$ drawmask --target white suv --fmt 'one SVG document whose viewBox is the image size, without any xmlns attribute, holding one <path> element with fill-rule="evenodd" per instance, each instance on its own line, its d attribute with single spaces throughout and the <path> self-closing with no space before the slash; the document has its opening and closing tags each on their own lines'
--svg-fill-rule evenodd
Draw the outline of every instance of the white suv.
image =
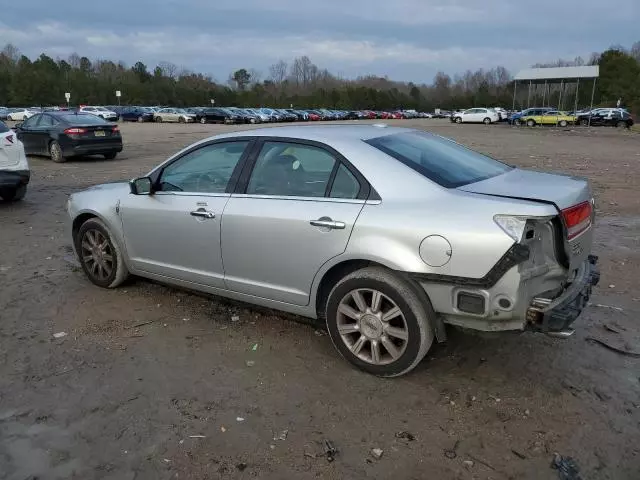
<svg viewBox="0 0 640 480">
<path fill-rule="evenodd" d="M 17 137 L 14 131 L 8 128 L 4 123 L 0 121 L 0 196 L 4 201 L 20 200 L 25 196 L 30 177 L 30 171 L 22 142 Z"/>
<path fill-rule="evenodd" d="M 118 114 L 115 112 L 109 110 L 104 107 L 98 106 L 84 106 L 79 109 L 80 112 L 89 113 L 100 117 L 108 121 L 118 121 Z"/>
</svg>

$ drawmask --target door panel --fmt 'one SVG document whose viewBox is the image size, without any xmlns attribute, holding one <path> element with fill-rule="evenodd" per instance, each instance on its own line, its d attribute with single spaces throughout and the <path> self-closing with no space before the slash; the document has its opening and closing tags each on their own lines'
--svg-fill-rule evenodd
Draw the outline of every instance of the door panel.
<svg viewBox="0 0 640 480">
<path fill-rule="evenodd" d="M 220 223 L 223 210 L 230 195 L 206 196 L 195 194 L 158 192 L 154 195 L 129 195 L 122 199 L 120 207 L 124 230 L 127 253 L 134 268 L 143 271 L 220 288 L 224 288 L 224 274 L 220 249 Z M 215 217 L 195 216 L 191 213 L 199 211 L 203 213 L 210 212 Z"/>
<path fill-rule="evenodd" d="M 328 260 L 344 252 L 354 224 L 363 206 L 363 201 L 344 201 L 325 199 L 311 200 L 292 197 L 280 197 L 233 195 L 224 211 L 221 242 L 225 269 L 225 283 L 230 290 L 298 305 L 307 305 L 313 279 L 320 267 Z M 344 223 L 344 229 L 332 229 L 311 225 L 310 221 L 326 219 Z"/>
</svg>

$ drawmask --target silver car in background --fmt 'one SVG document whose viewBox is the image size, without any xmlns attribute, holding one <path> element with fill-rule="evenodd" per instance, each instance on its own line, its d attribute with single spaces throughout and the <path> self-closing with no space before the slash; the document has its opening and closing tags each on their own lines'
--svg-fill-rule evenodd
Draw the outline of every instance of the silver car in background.
<svg viewBox="0 0 640 480">
<path fill-rule="evenodd" d="M 131 274 L 326 321 L 334 346 L 349 362 L 374 375 L 392 377 L 408 372 L 418 364 L 434 342 L 446 340 L 445 324 L 489 332 L 534 330 L 567 337 L 599 277 L 591 251 L 594 214 L 592 194 L 588 182 L 582 178 L 520 170 L 470 150 L 446 138 L 415 130 L 377 125 L 354 125 L 283 127 L 235 132 L 212 137 L 183 149 L 143 177 L 128 182 L 100 185 L 72 195 L 67 203 L 72 241 L 86 275 L 95 284 L 109 289 L 118 286 Z"/>
</svg>

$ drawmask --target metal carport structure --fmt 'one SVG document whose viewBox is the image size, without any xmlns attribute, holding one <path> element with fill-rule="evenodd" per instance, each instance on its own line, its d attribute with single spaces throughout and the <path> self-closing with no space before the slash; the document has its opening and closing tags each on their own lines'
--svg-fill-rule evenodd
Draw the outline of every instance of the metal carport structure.
<svg viewBox="0 0 640 480">
<path fill-rule="evenodd" d="M 578 96 L 581 79 L 585 80 L 592 79 L 593 81 L 590 105 L 590 109 L 593 109 L 593 104 L 597 79 L 599 76 L 599 65 L 592 66 L 556 67 L 530 68 L 522 70 L 514 77 L 513 110 L 515 110 L 517 89 L 518 82 L 528 82 L 527 108 L 530 107 L 531 92 L 532 86 L 544 85 L 543 94 L 543 107 L 547 91 L 548 84 L 555 84 L 560 83 L 559 103 L 558 110 L 561 110 L 562 96 L 566 85 L 575 84 L 575 96 L 574 111 L 578 109 Z"/>
</svg>

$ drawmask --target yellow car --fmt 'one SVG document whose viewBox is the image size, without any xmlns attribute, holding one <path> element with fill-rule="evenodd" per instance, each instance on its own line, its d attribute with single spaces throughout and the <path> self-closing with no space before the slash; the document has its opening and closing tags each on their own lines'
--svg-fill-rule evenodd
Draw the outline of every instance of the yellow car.
<svg viewBox="0 0 640 480">
<path fill-rule="evenodd" d="M 519 119 L 521 124 L 523 123 L 531 127 L 537 125 L 557 125 L 561 127 L 566 127 L 567 125 L 575 123 L 576 117 L 572 115 L 569 115 L 563 112 L 555 111 L 548 111 L 541 115 L 535 115 L 525 116 Z"/>
</svg>

